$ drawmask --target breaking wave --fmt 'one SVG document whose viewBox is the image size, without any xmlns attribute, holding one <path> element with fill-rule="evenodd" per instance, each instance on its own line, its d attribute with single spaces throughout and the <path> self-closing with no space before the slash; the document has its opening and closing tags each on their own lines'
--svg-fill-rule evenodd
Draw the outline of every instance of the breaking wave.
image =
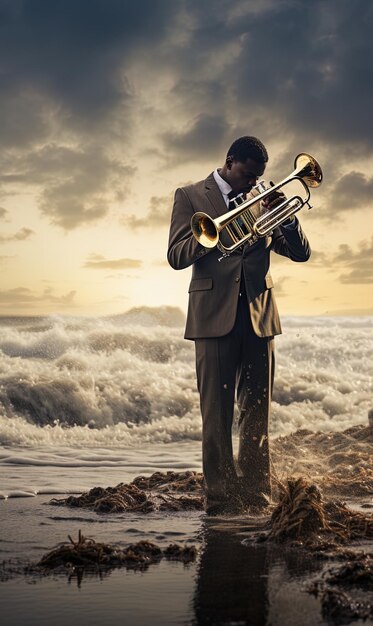
<svg viewBox="0 0 373 626">
<path fill-rule="evenodd" d="M 147 442 L 166 442 L 201 438 L 201 422 L 195 376 L 193 342 L 183 340 L 184 316 L 180 310 L 172 307 L 149 308 L 140 307 L 122 315 L 103 318 L 79 318 L 55 316 L 35 318 L 1 318 L 0 323 L 0 445 L 107 445 L 111 446 Z M 338 431 L 360 423 L 367 423 L 367 415 L 370 408 L 373 344 L 371 318 L 349 318 L 291 317 L 283 320 L 284 334 L 276 339 L 276 377 L 271 431 L 274 436 L 289 433 L 301 428 Z"/>
</svg>

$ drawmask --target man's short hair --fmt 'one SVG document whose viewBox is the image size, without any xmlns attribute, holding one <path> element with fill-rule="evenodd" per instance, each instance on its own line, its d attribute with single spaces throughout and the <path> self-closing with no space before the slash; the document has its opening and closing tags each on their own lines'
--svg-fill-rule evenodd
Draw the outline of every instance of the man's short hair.
<svg viewBox="0 0 373 626">
<path fill-rule="evenodd" d="M 232 156 L 236 161 L 243 162 L 250 158 L 259 163 L 266 163 L 268 160 L 268 153 L 263 143 L 258 138 L 251 136 L 243 136 L 234 141 L 227 153 L 227 157 Z"/>
</svg>

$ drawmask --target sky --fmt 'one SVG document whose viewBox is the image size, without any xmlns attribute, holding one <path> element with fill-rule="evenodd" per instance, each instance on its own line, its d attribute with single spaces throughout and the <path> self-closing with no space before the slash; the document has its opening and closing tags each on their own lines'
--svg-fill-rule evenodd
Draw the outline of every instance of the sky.
<svg viewBox="0 0 373 626">
<path fill-rule="evenodd" d="M 95 315 L 118 314 L 133 307 L 170 305 L 186 310 L 190 270 L 173 271 L 166 262 L 169 223 L 175 188 L 206 178 L 214 168 L 223 165 L 228 147 L 241 135 L 255 135 L 265 143 L 270 157 L 265 174 L 266 180 L 280 181 L 293 171 L 294 157 L 300 152 L 309 152 L 321 163 L 324 179 L 322 186 L 312 192 L 313 210 L 303 209 L 298 215 L 313 251 L 308 263 L 297 264 L 274 254 L 270 265 L 280 312 L 289 315 L 357 315 L 373 313 L 373 215 L 373 110 L 372 51 L 373 3 L 368 0 L 203 0 L 0 0 L 0 211 L 1 315 L 33 315 L 46 314 Z"/>
</svg>

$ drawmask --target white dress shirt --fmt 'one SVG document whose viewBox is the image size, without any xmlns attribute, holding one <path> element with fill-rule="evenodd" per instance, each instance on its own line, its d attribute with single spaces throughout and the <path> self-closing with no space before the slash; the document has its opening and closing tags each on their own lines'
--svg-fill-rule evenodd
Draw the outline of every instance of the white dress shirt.
<svg viewBox="0 0 373 626">
<path fill-rule="evenodd" d="M 229 200 L 228 194 L 232 191 L 232 187 L 221 177 L 217 168 L 213 173 L 214 178 L 221 192 L 225 202 L 227 206 L 228 207 L 230 199 Z"/>
</svg>

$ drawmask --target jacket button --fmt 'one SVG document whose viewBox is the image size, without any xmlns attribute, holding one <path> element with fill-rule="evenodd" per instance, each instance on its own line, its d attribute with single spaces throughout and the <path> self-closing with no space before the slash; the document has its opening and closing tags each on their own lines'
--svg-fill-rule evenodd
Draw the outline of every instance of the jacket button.
<svg viewBox="0 0 373 626">
<path fill-rule="evenodd" d="M 240 278 L 238 277 L 236 277 L 235 280 L 236 283 L 240 282 Z"/>
</svg>

